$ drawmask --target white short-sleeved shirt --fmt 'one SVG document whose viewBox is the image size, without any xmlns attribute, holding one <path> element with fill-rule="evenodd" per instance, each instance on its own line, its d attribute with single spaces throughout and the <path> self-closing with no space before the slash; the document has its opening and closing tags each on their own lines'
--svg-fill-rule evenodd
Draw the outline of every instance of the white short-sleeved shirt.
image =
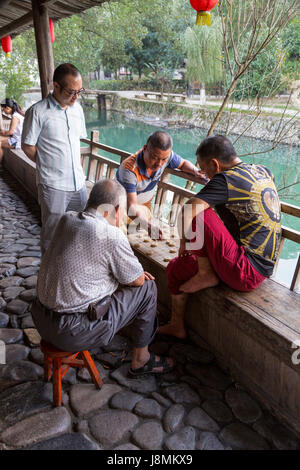
<svg viewBox="0 0 300 470">
<path fill-rule="evenodd" d="M 39 272 L 37 286 L 37 295 L 41 303 L 48 308 L 58 312 L 85 312 L 91 302 L 96 302 L 107 295 L 111 295 L 121 284 L 127 285 L 137 279 L 143 272 L 143 268 L 134 254 L 126 236 L 119 228 L 112 226 L 100 215 L 93 209 L 82 213 L 68 212 L 63 215 L 58 224 L 50 244 L 43 257 Z"/>
<path fill-rule="evenodd" d="M 26 112 L 23 127 L 22 138 L 22 142 L 28 145 L 37 146 L 37 183 L 46 185 L 54 189 L 69 191 L 77 191 L 81 189 L 85 182 L 85 176 L 81 165 L 80 144 L 80 138 L 87 136 L 84 116 L 82 108 L 77 101 L 73 105 L 63 109 L 50 93 L 48 97 L 31 106 Z"/>
</svg>

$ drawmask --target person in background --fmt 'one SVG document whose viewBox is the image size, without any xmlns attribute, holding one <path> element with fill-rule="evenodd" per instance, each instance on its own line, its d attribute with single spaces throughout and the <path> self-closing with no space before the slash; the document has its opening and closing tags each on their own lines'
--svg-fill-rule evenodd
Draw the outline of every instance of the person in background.
<svg viewBox="0 0 300 470">
<path fill-rule="evenodd" d="M 25 113 L 18 104 L 17 102 L 11 99 L 7 98 L 4 103 L 1 104 L 1 111 L 7 115 L 11 117 L 10 129 L 6 131 L 1 128 L 0 145 L 0 164 L 3 158 L 4 148 L 16 149 L 21 148 L 21 139 L 24 117 Z"/>
<path fill-rule="evenodd" d="M 80 144 L 80 137 L 87 137 L 83 111 L 78 101 L 80 94 L 84 92 L 81 75 L 78 69 L 70 63 L 65 63 L 58 66 L 54 72 L 53 81 L 53 92 L 44 99 L 33 105 L 26 111 L 22 136 L 22 149 L 29 158 L 36 163 L 36 167 L 39 203 L 41 208 L 42 223 L 41 238 L 41 250 L 43 255 L 48 246 L 57 224 L 60 218 L 65 212 L 70 210 L 79 211 L 84 209 L 87 199 L 85 177 L 81 163 Z"/>
</svg>

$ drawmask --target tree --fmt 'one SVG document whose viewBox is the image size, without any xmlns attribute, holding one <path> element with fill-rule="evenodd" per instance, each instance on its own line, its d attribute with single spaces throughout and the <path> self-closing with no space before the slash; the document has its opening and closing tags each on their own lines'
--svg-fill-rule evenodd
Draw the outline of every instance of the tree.
<svg viewBox="0 0 300 470">
<path fill-rule="evenodd" d="M 31 31 L 18 36 L 13 39 L 13 51 L 10 58 L 6 58 L 4 54 L 0 54 L 0 81 L 5 84 L 6 90 L 6 96 L 17 101 L 18 103 L 22 105 L 22 94 L 29 88 L 33 86 L 38 77 L 38 69 L 34 47 L 35 47 L 33 32 Z"/>
<path fill-rule="evenodd" d="M 260 53 L 273 43 L 291 19 L 295 17 L 299 10 L 299 5 L 298 0 L 288 0 L 284 2 L 281 0 L 253 0 L 250 2 L 235 2 L 232 0 L 220 0 L 219 7 L 219 11 L 222 27 L 224 54 L 224 65 L 229 71 L 230 78 L 225 97 L 214 119 L 208 132 L 208 136 L 212 134 L 241 78 Z M 243 38 L 247 35 L 248 39 L 246 47 L 243 47 Z"/>
<path fill-rule="evenodd" d="M 187 69 L 186 76 L 189 82 L 199 81 L 204 94 L 204 103 L 205 101 L 205 85 L 214 84 L 222 78 L 223 72 L 221 57 L 222 55 L 222 35 L 220 25 L 220 20 L 216 17 L 214 15 L 211 27 L 206 26 L 200 27 L 195 26 L 187 28 L 183 37 L 185 50 L 187 55 L 187 62 L 186 67 Z"/>
</svg>

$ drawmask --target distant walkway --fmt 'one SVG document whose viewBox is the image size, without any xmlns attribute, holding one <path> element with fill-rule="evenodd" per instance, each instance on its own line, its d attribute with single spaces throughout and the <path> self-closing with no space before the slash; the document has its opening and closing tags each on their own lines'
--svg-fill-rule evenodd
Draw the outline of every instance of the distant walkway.
<svg viewBox="0 0 300 470">
<path fill-rule="evenodd" d="M 176 359 L 177 366 L 174 372 L 159 377 L 149 376 L 143 379 L 127 379 L 127 372 L 130 365 L 131 346 L 125 336 L 117 335 L 109 346 L 91 351 L 104 382 L 103 388 L 99 391 L 93 385 L 86 370 L 76 371 L 73 367 L 68 371 L 64 379 L 63 407 L 52 408 L 52 384 L 43 382 L 43 356 L 39 348 L 40 338 L 34 326 L 28 307 L 36 294 L 35 288 L 40 261 L 39 234 L 39 206 L 7 172 L 0 169 L 0 340 L 6 344 L 6 364 L 0 365 L 0 450 L 25 448 L 30 449 L 70 450 L 97 449 L 133 450 L 144 449 L 156 450 L 233 449 L 300 449 L 300 442 L 265 410 L 238 384 L 220 368 L 213 353 L 188 343 L 158 337 L 150 348 L 158 354 L 169 354 Z"/>
<path fill-rule="evenodd" d="M 177 103 L 178 105 L 183 106 L 203 107 L 208 106 L 214 106 L 216 107 L 221 105 L 223 101 L 217 100 L 216 101 L 208 100 L 206 101 L 205 105 L 199 105 L 199 95 L 192 95 L 191 97 L 187 97 L 184 103 Z M 118 94 L 119 96 L 131 99 L 135 99 L 137 95 L 143 95 L 144 91 L 119 91 Z M 259 110 L 265 113 L 276 114 L 282 114 L 284 110 L 283 108 L 279 108 L 267 106 L 263 106 Z M 249 108 L 248 106 L 244 104 L 234 103 L 233 109 L 237 109 L 252 112 L 257 112 L 256 107 Z M 285 116 L 290 117 L 296 116 L 300 118 L 300 108 L 298 111 L 294 110 L 285 110 Z M 156 101 L 155 97 L 148 97 L 147 100 L 150 101 Z M 231 105 L 225 109 L 230 110 Z"/>
</svg>

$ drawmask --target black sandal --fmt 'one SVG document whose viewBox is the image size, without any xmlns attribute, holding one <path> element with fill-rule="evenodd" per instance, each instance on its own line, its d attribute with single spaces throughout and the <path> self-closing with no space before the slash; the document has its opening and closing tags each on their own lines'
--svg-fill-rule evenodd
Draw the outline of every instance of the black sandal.
<svg viewBox="0 0 300 470">
<path fill-rule="evenodd" d="M 146 374 L 161 374 L 169 372 L 174 369 L 174 365 L 169 365 L 166 357 L 161 357 L 157 362 L 155 359 L 155 354 L 152 352 L 150 352 L 150 357 L 147 363 L 143 366 L 137 369 L 134 369 L 130 368 L 128 372 L 128 376 L 135 377 L 142 376 Z M 154 369 L 159 367 L 163 367 L 161 371 L 158 371 L 154 370 Z"/>
</svg>

